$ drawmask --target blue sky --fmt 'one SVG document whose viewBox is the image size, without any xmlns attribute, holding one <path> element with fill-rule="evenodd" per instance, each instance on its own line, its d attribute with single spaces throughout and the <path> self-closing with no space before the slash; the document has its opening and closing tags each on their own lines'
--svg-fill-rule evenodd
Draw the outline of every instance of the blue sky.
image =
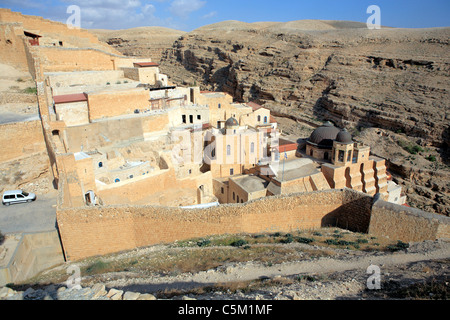
<svg viewBox="0 0 450 320">
<path fill-rule="evenodd" d="M 412 0 L 340 0 L 276 0 L 126 0 L 0 0 L 0 7 L 7 8 L 29 15 L 37 15 L 57 21 L 66 22 L 71 14 L 66 12 L 69 5 L 77 5 L 81 10 L 81 28 L 122 29 L 143 26 L 163 26 L 186 31 L 190 31 L 201 26 L 226 20 L 237 20 L 246 22 L 269 21 L 276 21 L 283 22 L 306 19 L 345 20 L 366 22 L 370 15 L 366 12 L 369 5 L 378 5 L 381 10 L 381 24 L 385 26 L 409 28 L 441 27 L 450 26 L 450 0 L 430 0 L 426 1 Z"/>
</svg>

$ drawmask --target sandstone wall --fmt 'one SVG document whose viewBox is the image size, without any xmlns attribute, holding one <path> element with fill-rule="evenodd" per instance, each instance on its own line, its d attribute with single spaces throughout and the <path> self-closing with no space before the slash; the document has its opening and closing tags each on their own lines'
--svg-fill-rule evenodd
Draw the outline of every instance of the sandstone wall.
<svg viewBox="0 0 450 320">
<path fill-rule="evenodd" d="M 25 281 L 36 275 L 42 271 L 64 262 L 63 254 L 59 237 L 57 231 L 48 231 L 50 232 L 33 233 L 23 234 L 8 264 L 5 268 L 0 268 L 0 286 L 4 286 L 8 283 L 16 283 Z"/>
<path fill-rule="evenodd" d="M 43 64 L 42 63 L 43 72 L 61 72 L 84 71 L 88 71 L 115 70 L 115 64 L 114 62 L 117 57 L 101 51 L 93 49 L 80 49 L 70 48 L 48 47 L 40 47 L 39 51 Z"/>
<path fill-rule="evenodd" d="M 18 69 L 23 71 L 28 70 L 28 66 L 27 61 L 24 44 L 22 39 L 19 35 L 20 27 L 16 24 L 2 24 L 0 27 L 0 61 L 11 65 Z"/>
<path fill-rule="evenodd" d="M 107 91 L 89 94 L 88 93 L 89 116 L 91 121 L 103 118 L 125 115 L 133 115 L 135 110 L 138 109 L 144 110 L 150 108 L 149 99 L 149 95 L 147 91 L 143 89 L 129 89 L 131 90 L 113 91 Z"/>
<path fill-rule="evenodd" d="M 6 23 L 17 23 L 21 25 L 24 30 L 37 33 L 43 36 L 42 42 L 45 43 L 48 37 L 48 40 L 61 41 L 66 45 L 77 46 L 96 46 L 113 53 L 121 54 L 113 48 L 108 46 L 104 43 L 100 42 L 96 36 L 84 29 L 69 29 L 66 24 L 45 19 L 41 17 L 37 16 L 23 15 L 18 12 L 13 12 L 8 9 L 0 9 L 0 21 Z"/>
<path fill-rule="evenodd" d="M 82 147 L 85 150 L 92 150 L 103 147 L 112 145 L 115 143 L 123 141 L 143 141 L 143 121 L 144 117 L 131 117 L 133 118 L 117 119 L 92 123 L 85 125 L 70 127 L 66 128 L 65 132 L 65 136 L 67 148 L 67 152 L 80 152 Z M 150 129 L 146 126 L 146 130 Z"/>
<path fill-rule="evenodd" d="M 425 212 L 417 209 L 386 202 L 382 200 L 378 200 L 373 205 L 370 224 L 368 232 L 374 236 L 381 235 L 387 235 L 392 239 L 406 241 L 415 241 L 434 240 L 438 238 L 450 238 L 450 218 L 445 216 Z"/>
<path fill-rule="evenodd" d="M 41 121 L 37 120 L 35 121 L 21 122 L 11 123 L 0 125 L 0 144 L 2 147 L 2 152 L 0 152 L 0 162 L 9 161 L 18 158 L 36 153 L 45 151 L 46 149 Z"/>
<path fill-rule="evenodd" d="M 217 234 L 225 234 L 271 232 L 275 231 L 288 232 L 298 229 L 317 228 L 334 223 L 336 215 L 341 217 L 345 214 L 359 215 L 359 211 L 348 212 L 340 210 L 344 200 L 344 193 L 340 190 L 330 190 L 305 194 L 301 194 L 285 197 L 273 197 L 238 205 L 227 205 L 201 210 L 186 210 L 175 208 L 148 206 L 111 206 L 91 208 L 58 208 L 57 213 L 58 224 L 68 260 L 76 260 L 91 256 L 105 254 L 149 245 Z M 360 210 L 366 211 L 363 205 Z"/>
</svg>

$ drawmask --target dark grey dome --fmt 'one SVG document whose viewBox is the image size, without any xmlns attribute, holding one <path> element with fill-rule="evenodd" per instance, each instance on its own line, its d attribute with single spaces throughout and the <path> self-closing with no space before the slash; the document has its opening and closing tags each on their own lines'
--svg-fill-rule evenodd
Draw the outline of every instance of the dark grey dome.
<svg viewBox="0 0 450 320">
<path fill-rule="evenodd" d="M 309 143 L 316 145 L 320 147 L 330 147 L 333 145 L 333 141 L 336 140 L 337 136 L 340 132 L 340 129 L 335 127 L 331 122 L 328 122 L 318 128 L 313 132 L 308 140 Z"/>
<path fill-rule="evenodd" d="M 233 127 L 238 127 L 239 125 L 238 121 L 233 117 L 232 117 L 228 119 L 225 124 L 226 128 Z"/>
<path fill-rule="evenodd" d="M 340 131 L 336 138 L 336 140 L 337 142 L 346 144 L 353 143 L 352 136 L 346 129 L 342 129 L 344 130 Z"/>
</svg>

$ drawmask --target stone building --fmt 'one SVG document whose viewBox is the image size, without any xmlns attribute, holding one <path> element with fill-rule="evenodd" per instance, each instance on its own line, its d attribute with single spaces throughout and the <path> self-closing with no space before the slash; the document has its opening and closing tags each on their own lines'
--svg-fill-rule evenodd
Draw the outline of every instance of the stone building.
<svg viewBox="0 0 450 320">
<path fill-rule="evenodd" d="M 399 188 L 392 185 L 388 189 L 388 182 L 385 159 L 378 158 L 370 155 L 370 147 L 354 141 L 352 135 L 345 129 L 336 128 L 331 122 L 327 122 L 314 131 L 306 141 L 306 150 L 301 152 L 302 156 L 308 157 L 317 161 L 321 164 L 321 169 L 331 188 L 336 189 L 340 189 L 346 187 L 372 195 L 380 193 L 384 199 L 400 204 L 404 204 L 407 199 L 403 196 L 399 195 Z M 396 196 L 390 195 L 389 192 L 395 192 Z"/>
</svg>

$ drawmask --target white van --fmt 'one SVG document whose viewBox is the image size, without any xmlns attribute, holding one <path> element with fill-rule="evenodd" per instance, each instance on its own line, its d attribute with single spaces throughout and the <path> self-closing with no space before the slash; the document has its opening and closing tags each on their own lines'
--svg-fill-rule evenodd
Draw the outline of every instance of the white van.
<svg viewBox="0 0 450 320">
<path fill-rule="evenodd" d="M 12 190 L 10 191 L 5 191 L 2 198 L 2 204 L 8 206 L 11 204 L 27 202 L 31 202 L 36 200 L 36 195 L 33 193 L 28 193 L 22 190 Z"/>
</svg>

